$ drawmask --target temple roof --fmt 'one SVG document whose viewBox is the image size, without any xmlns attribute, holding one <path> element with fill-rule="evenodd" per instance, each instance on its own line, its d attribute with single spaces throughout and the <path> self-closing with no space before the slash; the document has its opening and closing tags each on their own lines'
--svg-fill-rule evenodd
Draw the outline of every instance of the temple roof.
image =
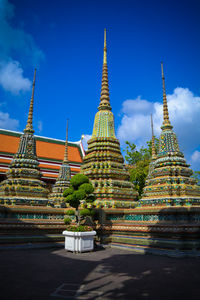
<svg viewBox="0 0 200 300">
<path fill-rule="evenodd" d="M 40 163 L 40 167 L 43 174 L 43 178 L 57 178 L 59 170 L 64 158 L 65 146 L 66 141 L 50 138 L 35 135 L 37 155 Z M 9 130 L 0 129 L 0 174 L 4 174 L 8 170 L 8 166 L 11 160 L 13 155 L 17 152 L 19 144 L 20 137 L 22 134 L 22 132 L 11 131 Z M 84 150 L 81 141 L 76 142 L 68 142 L 68 157 L 71 170 L 72 174 L 75 174 L 80 171 L 80 168 L 84 154 Z"/>
</svg>

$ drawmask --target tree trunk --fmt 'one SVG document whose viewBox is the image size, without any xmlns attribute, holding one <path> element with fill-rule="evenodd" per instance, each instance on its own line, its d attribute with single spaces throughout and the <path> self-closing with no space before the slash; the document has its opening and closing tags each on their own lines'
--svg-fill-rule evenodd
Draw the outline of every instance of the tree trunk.
<svg viewBox="0 0 200 300">
<path fill-rule="evenodd" d="M 76 223 L 79 227 L 80 223 L 80 216 L 78 208 L 76 208 L 75 215 L 76 219 Z"/>
</svg>

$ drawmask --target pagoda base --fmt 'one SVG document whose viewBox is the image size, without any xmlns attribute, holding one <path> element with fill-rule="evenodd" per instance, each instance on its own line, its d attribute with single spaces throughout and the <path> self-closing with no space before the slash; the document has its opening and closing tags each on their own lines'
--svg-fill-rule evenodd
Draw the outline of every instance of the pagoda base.
<svg viewBox="0 0 200 300">
<path fill-rule="evenodd" d="M 123 208 L 121 209 L 125 208 L 129 209 L 130 208 L 134 208 L 138 205 L 138 201 L 122 200 L 107 200 L 109 199 L 102 200 L 98 200 L 98 199 L 94 201 L 96 208 Z"/>
<path fill-rule="evenodd" d="M 131 209 L 103 209 L 100 214 L 101 225 L 97 231 L 103 245 L 107 243 L 114 247 L 115 247 L 143 254 L 151 254 L 171 256 L 181 257 L 188 256 L 200 256 L 200 206 L 161 207 L 146 207 Z"/>
<path fill-rule="evenodd" d="M 0 197 L 0 205 L 17 205 L 34 206 L 52 206 L 47 198 L 43 198 L 25 197 L 16 197 L 18 196 L 10 197 L 12 196 L 6 197 Z"/>
<path fill-rule="evenodd" d="M 175 206 L 188 206 L 188 207 L 192 205 L 192 206 L 197 205 L 197 206 L 200 205 L 200 197 L 185 196 L 179 197 L 176 196 L 172 197 L 154 198 L 144 198 L 139 201 L 139 206 L 168 206 L 166 207 Z"/>
</svg>

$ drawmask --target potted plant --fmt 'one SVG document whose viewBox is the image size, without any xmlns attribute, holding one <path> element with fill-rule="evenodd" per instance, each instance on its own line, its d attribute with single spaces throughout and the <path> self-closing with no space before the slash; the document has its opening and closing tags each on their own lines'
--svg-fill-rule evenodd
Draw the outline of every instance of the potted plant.
<svg viewBox="0 0 200 300">
<path fill-rule="evenodd" d="M 79 208 L 82 200 L 88 203 L 92 204 L 95 198 L 93 193 L 94 189 L 92 185 L 89 181 L 88 177 L 82 174 L 74 175 L 70 181 L 70 186 L 64 191 L 63 195 L 65 198 L 65 202 L 75 209 L 76 225 L 68 225 L 70 221 L 68 217 L 66 220 L 67 230 L 63 231 L 63 235 L 65 236 L 65 249 L 70 251 L 77 252 L 81 252 L 92 251 L 94 247 L 94 237 L 97 233 L 91 227 L 82 225 L 80 224 L 81 220 L 81 216 Z"/>
</svg>

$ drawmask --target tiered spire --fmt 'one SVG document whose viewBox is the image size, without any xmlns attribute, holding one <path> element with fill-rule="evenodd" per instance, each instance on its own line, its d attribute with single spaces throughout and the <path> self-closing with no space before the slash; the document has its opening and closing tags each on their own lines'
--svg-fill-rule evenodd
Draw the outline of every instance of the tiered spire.
<svg viewBox="0 0 200 300">
<path fill-rule="evenodd" d="M 49 200 L 52 205 L 56 207 L 60 207 L 64 205 L 64 199 L 63 194 L 64 190 L 68 188 L 70 184 L 71 174 L 71 172 L 68 157 L 68 121 L 67 119 L 66 133 L 65 150 L 64 155 L 64 159 L 59 171 L 59 173 L 55 183 L 52 189 L 52 191 L 49 195 Z"/>
<path fill-rule="evenodd" d="M 96 202 L 95 202 L 97 206 L 110 207 L 129 207 L 134 206 L 133 200 L 137 198 L 137 192 L 133 190 L 133 185 L 129 180 L 129 173 L 124 164 L 124 160 L 120 148 L 120 144 L 115 135 L 114 118 L 111 108 L 109 96 L 107 61 L 106 29 L 104 32 L 104 43 L 103 66 L 102 81 L 100 103 L 98 111 L 95 116 L 92 137 L 88 142 L 88 146 L 82 167 L 82 172 L 89 177 L 95 188 Z"/>
<path fill-rule="evenodd" d="M 36 74 L 36 70 L 35 68 L 33 81 L 32 88 L 32 94 L 30 104 L 28 118 L 27 122 L 26 127 L 24 130 L 24 132 L 29 132 L 34 133 L 33 126 L 33 110 L 34 96 L 35 84 Z"/>
<path fill-rule="evenodd" d="M 63 163 L 65 163 L 65 164 L 69 162 L 68 159 L 68 119 L 67 119 L 66 134 L 66 135 L 65 150 Z"/>
<path fill-rule="evenodd" d="M 21 136 L 17 153 L 14 155 L 9 167 L 7 174 L 7 179 L 2 182 L 0 186 L 0 199 L 2 195 L 5 204 L 6 203 L 33 205 L 48 205 L 47 193 L 48 195 L 48 190 L 45 183 L 41 180 L 42 174 L 39 167 L 39 162 L 37 157 L 36 148 L 36 141 L 34 136 L 33 123 L 33 110 L 34 94 L 36 74 L 36 69 L 35 69 L 32 89 L 32 93 L 27 123 L 24 132 Z"/>
<path fill-rule="evenodd" d="M 193 173 L 186 161 L 183 154 L 179 149 L 179 146 L 176 135 L 171 128 L 173 128 L 170 122 L 169 117 L 165 87 L 165 84 L 163 68 L 163 64 L 161 63 L 163 90 L 163 123 L 161 127 L 162 130 L 159 141 L 159 148 L 157 156 L 153 161 L 153 145 L 154 139 L 152 130 L 152 161 L 150 165 L 150 170 L 145 183 L 144 193 L 140 201 L 142 205 L 192 205 L 199 205 L 200 201 L 200 187 L 196 185 L 196 180 L 190 176 Z"/>
<path fill-rule="evenodd" d="M 100 110 L 111 110 L 109 94 L 108 76 L 107 59 L 107 52 L 106 35 L 106 29 L 104 29 L 104 42 L 103 59 L 103 65 L 102 80 L 101 91 L 100 104 L 98 108 Z"/>
<path fill-rule="evenodd" d="M 161 129 L 165 130 L 163 129 L 172 129 L 173 127 L 170 122 L 169 118 L 168 107 L 166 94 L 165 85 L 165 81 L 163 67 L 163 62 L 161 62 L 162 81 L 163 87 L 163 124 L 161 128 Z"/>
<path fill-rule="evenodd" d="M 153 127 L 153 122 L 152 113 L 151 115 L 151 123 L 152 137 L 152 159 L 155 160 L 156 158 L 156 154 L 155 143 L 155 139 Z"/>
</svg>

